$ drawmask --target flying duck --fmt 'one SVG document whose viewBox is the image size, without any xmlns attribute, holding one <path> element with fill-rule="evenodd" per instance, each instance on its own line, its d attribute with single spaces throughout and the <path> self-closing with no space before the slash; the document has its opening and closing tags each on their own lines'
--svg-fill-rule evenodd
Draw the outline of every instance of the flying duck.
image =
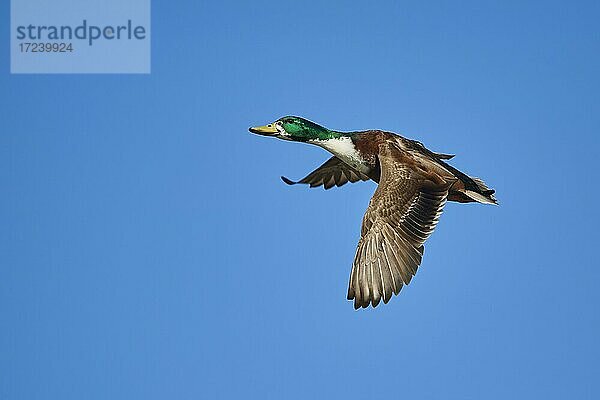
<svg viewBox="0 0 600 400">
<path fill-rule="evenodd" d="M 463 203 L 497 204 L 493 189 L 488 188 L 481 179 L 468 176 L 446 163 L 453 155 L 432 152 L 421 143 L 390 132 L 375 130 L 344 132 L 331 130 L 303 118 L 288 115 L 268 125 L 249 128 L 250 132 L 284 140 L 302 142 L 320 146 L 334 155 L 315 170 L 299 181 L 294 181 L 282 176 L 282 180 L 288 185 L 307 184 L 311 187 L 322 186 L 326 189 L 352 182 L 372 180 L 379 184 L 371 199 L 363 219 L 361 232 L 350 276 L 347 299 L 354 300 L 354 308 L 377 306 L 381 300 L 385 303 L 400 292 L 403 285 L 409 284 L 421 262 L 425 242 L 435 228 L 447 200 Z"/>
</svg>

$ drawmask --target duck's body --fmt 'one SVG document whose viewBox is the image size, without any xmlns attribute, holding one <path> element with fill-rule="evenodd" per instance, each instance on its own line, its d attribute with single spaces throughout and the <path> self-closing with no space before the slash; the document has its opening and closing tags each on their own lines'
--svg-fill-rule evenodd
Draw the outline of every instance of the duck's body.
<svg viewBox="0 0 600 400">
<path fill-rule="evenodd" d="M 398 294 L 403 284 L 408 284 L 420 264 L 423 252 L 423 244 L 433 231 L 446 201 L 473 202 L 497 204 L 494 194 L 480 179 L 470 177 L 444 162 L 454 156 L 431 152 L 419 142 L 408 139 L 394 133 L 377 130 L 350 132 L 333 131 L 298 117 L 284 117 L 270 125 L 249 129 L 254 133 L 318 145 L 334 155 L 329 160 L 298 182 L 282 177 L 287 184 L 307 183 L 312 187 L 322 186 L 326 189 L 350 182 L 373 180 L 379 184 L 366 212 L 349 284 L 348 299 L 354 299 L 355 308 L 377 306 L 381 299 L 387 304 L 393 293 Z"/>
<path fill-rule="evenodd" d="M 449 165 L 444 160 L 452 159 L 453 155 L 431 152 L 421 142 L 405 138 L 395 133 L 378 130 L 369 130 L 353 132 L 334 132 L 335 137 L 322 140 L 308 140 L 307 142 L 322 147 L 331 153 L 343 163 L 361 173 L 363 178 L 367 177 L 379 184 L 381 171 L 379 159 L 380 146 L 386 143 L 395 145 L 401 152 L 394 157 L 401 158 L 402 162 L 429 174 L 439 175 L 438 178 L 456 180 L 449 191 L 448 201 L 464 202 L 475 202 L 497 204 L 493 194 L 495 190 L 490 190 L 480 179 L 470 177 Z M 286 183 L 308 183 L 313 187 L 321 185 L 312 185 L 316 181 L 306 182 L 293 182 L 285 178 Z M 333 186 L 326 185 L 332 181 L 325 181 L 321 183 L 327 189 Z M 338 184 L 334 177 L 333 185 L 340 186 L 345 183 Z"/>
</svg>

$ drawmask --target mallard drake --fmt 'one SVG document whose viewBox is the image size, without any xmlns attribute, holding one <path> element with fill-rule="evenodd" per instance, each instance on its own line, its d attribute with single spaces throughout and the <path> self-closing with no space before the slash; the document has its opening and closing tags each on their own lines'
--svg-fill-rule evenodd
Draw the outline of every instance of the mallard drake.
<svg viewBox="0 0 600 400">
<path fill-rule="evenodd" d="M 385 304 L 410 282 L 421 262 L 424 249 L 423 245 L 435 228 L 447 200 L 463 203 L 497 204 L 493 189 L 488 188 L 481 179 L 468 176 L 446 163 L 453 155 L 433 152 L 417 141 L 405 138 L 395 133 L 378 130 L 343 132 L 331 130 L 303 118 L 288 115 L 268 125 L 249 128 L 250 133 L 317 145 L 334 154 L 325 163 L 299 181 L 294 181 L 282 176 L 282 180 L 288 185 L 307 184 L 311 187 L 322 186 L 326 189 L 352 182 L 372 180 L 379 184 L 364 215 L 361 232 L 350 276 L 347 299 L 354 300 L 355 309 L 378 305 L 382 299 Z"/>
</svg>

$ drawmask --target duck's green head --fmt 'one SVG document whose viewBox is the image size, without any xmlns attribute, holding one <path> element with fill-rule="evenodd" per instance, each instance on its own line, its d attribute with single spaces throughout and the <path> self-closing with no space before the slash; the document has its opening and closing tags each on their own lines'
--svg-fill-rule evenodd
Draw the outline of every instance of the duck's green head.
<svg viewBox="0 0 600 400">
<path fill-rule="evenodd" d="M 267 125 L 248 128 L 250 132 L 265 136 L 272 136 L 280 139 L 303 142 L 329 139 L 333 136 L 333 132 L 315 123 L 300 117 L 292 116 L 285 116 Z"/>
</svg>

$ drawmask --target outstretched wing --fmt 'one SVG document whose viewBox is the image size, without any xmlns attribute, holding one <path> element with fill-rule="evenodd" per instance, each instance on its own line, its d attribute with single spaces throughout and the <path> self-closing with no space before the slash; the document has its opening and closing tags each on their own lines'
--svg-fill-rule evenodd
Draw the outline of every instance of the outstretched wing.
<svg viewBox="0 0 600 400">
<path fill-rule="evenodd" d="M 346 164 L 338 158 L 334 156 L 332 157 L 321 166 L 299 181 L 293 181 L 283 176 L 281 178 L 287 185 L 302 184 L 309 184 L 311 188 L 323 185 L 326 190 L 336 186 L 340 187 L 348 182 L 354 183 L 360 180 L 366 181 L 370 179 L 369 177 Z"/>
<path fill-rule="evenodd" d="M 409 283 L 421 262 L 424 243 L 434 230 L 447 198 L 449 188 L 454 181 L 445 180 L 437 175 L 426 175 L 411 163 L 394 144 L 386 143 L 379 147 L 379 159 L 382 173 L 379 185 L 371 200 L 363 220 L 361 238 L 358 244 L 349 283 L 348 300 L 354 299 L 354 308 L 367 307 L 371 304 L 376 308 L 382 297 L 385 304 L 389 301 L 393 293 L 398 294 L 404 284 Z"/>
</svg>

